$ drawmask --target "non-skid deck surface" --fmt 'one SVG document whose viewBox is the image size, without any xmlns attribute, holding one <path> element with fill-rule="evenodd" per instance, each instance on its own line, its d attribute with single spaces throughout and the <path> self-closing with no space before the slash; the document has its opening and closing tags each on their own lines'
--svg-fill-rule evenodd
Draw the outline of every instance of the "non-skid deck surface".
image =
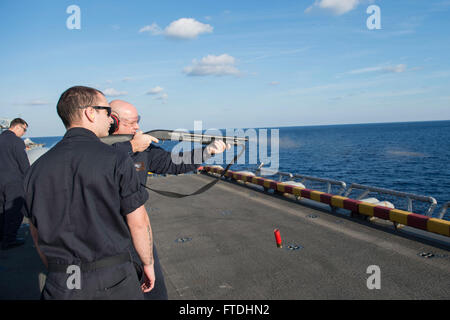
<svg viewBox="0 0 450 320">
<path fill-rule="evenodd" d="M 275 197 L 235 184 L 221 181 L 211 189 L 201 195 L 179 199 L 166 198 L 152 192 L 147 206 L 160 259 L 171 299 L 448 299 L 450 295 L 450 255 L 447 246 L 434 246 L 399 235 L 387 228 L 376 228 L 368 223 L 356 221 L 341 215 L 335 215 Z M 212 180 L 210 176 L 186 175 L 152 178 L 147 181 L 153 188 L 184 193 L 190 193 Z M 368 289 L 367 281 L 374 271 L 367 272 L 368 266 L 379 266 L 381 289 Z M 273 231 L 278 228 L 285 247 L 277 248 Z M 433 258 L 423 258 L 420 253 L 434 253 Z"/>
<path fill-rule="evenodd" d="M 196 196 L 179 199 L 167 198 L 152 192 L 146 206 L 152 225 L 154 238 L 164 273 L 170 299 L 397 299 L 448 299 L 450 295 L 450 254 L 448 244 L 434 243 L 410 236 L 403 232 L 397 233 L 390 228 L 378 227 L 366 222 L 331 213 L 327 210 L 304 205 L 266 194 L 231 182 L 222 181 L 206 192 Z M 23 227 L 19 233 L 27 238 L 26 246 L 0 252 L 0 299 L 39 299 L 39 274 L 46 273 L 35 250 L 27 226 Z M 191 193 L 212 180 L 203 174 L 148 178 L 148 184 L 153 188 L 184 193 Z M 367 283 L 372 274 L 367 273 L 369 266 L 379 266 L 380 274 L 380 289 L 369 289 Z M 283 241 L 283 248 L 277 248 L 273 231 L 278 228 Z M 432 253 L 432 258 L 422 257 L 420 253 Z"/>
</svg>

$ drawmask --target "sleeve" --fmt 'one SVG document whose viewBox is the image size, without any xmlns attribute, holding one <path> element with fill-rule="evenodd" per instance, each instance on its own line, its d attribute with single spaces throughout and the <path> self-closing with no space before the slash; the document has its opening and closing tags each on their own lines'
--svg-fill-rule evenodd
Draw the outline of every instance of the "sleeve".
<svg viewBox="0 0 450 320">
<path fill-rule="evenodd" d="M 25 193 L 24 198 L 24 203 L 22 212 L 24 216 L 32 221 L 33 225 L 37 226 L 36 225 L 36 222 L 34 217 L 31 215 L 31 211 L 30 211 L 32 199 L 32 194 L 28 189 L 30 181 L 30 172 L 27 172 L 27 173 L 24 179 L 23 185 L 23 189 Z"/>
<path fill-rule="evenodd" d="M 120 142 L 112 144 L 112 147 L 116 149 L 117 150 L 122 151 L 130 155 L 134 152 L 132 152 L 132 147 L 130 141 L 125 141 L 127 142 Z"/>
<path fill-rule="evenodd" d="M 172 157 L 172 153 L 161 148 L 156 146 L 152 146 L 145 151 L 146 156 L 147 170 L 153 173 L 160 174 L 180 174 L 193 171 L 200 167 L 202 162 L 206 161 L 203 156 L 203 149 L 198 149 L 191 151 L 180 153 L 178 156 L 184 160 L 181 163 L 177 164 L 173 162 Z M 201 158 L 197 160 L 198 156 Z M 184 161 L 185 158 L 188 161 Z"/>
<path fill-rule="evenodd" d="M 126 215 L 134 211 L 141 206 L 147 201 L 149 196 L 147 192 L 141 184 L 133 163 L 129 156 L 125 156 L 120 158 L 117 170 L 119 175 L 120 203 L 121 214 L 125 216 Z"/>
<path fill-rule="evenodd" d="M 27 202 L 27 201 L 31 200 L 29 198 L 30 193 L 28 191 L 29 177 L 29 173 L 28 171 L 24 178 L 22 186 L 25 194 L 25 201 L 23 207 L 23 212 L 24 216 L 30 219 L 31 217 L 29 209 L 29 206 Z"/>
<path fill-rule="evenodd" d="M 21 171 L 22 175 L 26 175 L 25 174 L 30 167 L 30 163 L 25 150 L 27 148 L 22 140 L 15 144 L 15 147 L 16 159 L 18 163 L 19 169 Z"/>
</svg>

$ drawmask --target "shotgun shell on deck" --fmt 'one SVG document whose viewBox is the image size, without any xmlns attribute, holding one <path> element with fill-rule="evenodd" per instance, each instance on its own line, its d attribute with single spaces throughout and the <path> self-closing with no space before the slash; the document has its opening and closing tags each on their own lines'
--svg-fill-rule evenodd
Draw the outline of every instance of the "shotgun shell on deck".
<svg viewBox="0 0 450 320">
<path fill-rule="evenodd" d="M 274 232 L 276 243 L 278 248 L 282 248 L 282 243 L 279 229 L 275 229 Z"/>
</svg>

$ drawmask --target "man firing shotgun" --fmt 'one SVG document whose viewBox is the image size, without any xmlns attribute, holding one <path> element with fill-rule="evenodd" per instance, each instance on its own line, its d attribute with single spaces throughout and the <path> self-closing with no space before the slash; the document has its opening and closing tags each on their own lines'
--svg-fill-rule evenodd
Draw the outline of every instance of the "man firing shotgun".
<svg viewBox="0 0 450 320">
<path fill-rule="evenodd" d="M 197 140 L 190 140 L 205 143 L 205 141 L 211 142 L 201 151 L 202 159 L 195 159 L 195 155 L 201 153 L 192 151 L 183 153 L 183 159 L 190 159 L 179 164 L 174 163 L 172 159 L 172 153 L 150 143 L 157 142 L 160 141 L 150 134 L 143 134 L 140 130 L 139 123 L 140 117 L 135 107 L 130 103 L 120 100 L 115 100 L 110 103 L 112 110 L 113 125 L 111 125 L 110 134 L 117 135 L 133 135 L 133 139 L 129 140 L 129 136 L 124 137 L 125 142 L 114 143 L 113 146 L 124 150 L 132 154 L 138 171 L 142 171 L 142 183 L 146 181 L 148 171 L 158 174 L 179 174 L 194 171 L 204 162 L 213 155 L 221 153 L 230 148 L 230 144 L 225 144 L 222 140 L 210 139 L 211 140 L 197 138 Z M 160 131 L 153 133 L 162 138 L 169 138 L 169 131 Z M 172 138 L 176 138 L 176 136 L 170 136 Z"/>
<path fill-rule="evenodd" d="M 144 134 L 140 131 L 139 123 L 140 117 L 135 107 L 130 103 L 120 100 L 115 100 L 109 103 L 113 112 L 111 116 L 113 120 L 110 130 L 110 134 L 115 135 L 133 135 L 130 141 L 131 136 L 124 136 L 125 141 L 113 143 L 112 146 L 127 152 L 131 156 L 140 179 L 141 183 L 145 186 L 149 170 L 150 171 L 157 174 L 179 174 L 193 171 L 200 167 L 202 163 L 215 154 L 221 153 L 230 148 L 230 144 L 226 144 L 221 140 L 215 139 L 211 139 L 206 147 L 201 152 L 202 157 L 201 161 L 195 161 L 196 151 L 184 152 L 183 159 L 190 159 L 190 162 L 182 162 L 178 164 L 173 162 L 171 152 L 165 150 L 151 143 L 159 140 L 150 135 Z M 153 248 L 154 258 L 154 266 L 156 278 L 154 289 L 145 295 L 146 299 L 164 300 L 168 298 L 163 276 L 159 262 L 155 245 Z M 167 131 L 160 131 L 158 135 L 164 140 L 169 133 Z M 199 139 L 204 144 L 207 139 Z M 107 139 L 102 140 L 107 143 Z"/>
</svg>

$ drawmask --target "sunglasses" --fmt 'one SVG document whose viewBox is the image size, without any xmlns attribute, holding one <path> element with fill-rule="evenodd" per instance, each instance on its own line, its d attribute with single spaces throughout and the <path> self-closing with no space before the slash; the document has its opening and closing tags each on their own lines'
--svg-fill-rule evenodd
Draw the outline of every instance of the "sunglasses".
<svg viewBox="0 0 450 320">
<path fill-rule="evenodd" d="M 126 125 L 134 125 L 139 124 L 140 120 L 141 120 L 141 116 L 139 114 L 137 118 L 137 119 L 132 120 L 125 118 L 121 118 L 121 121 Z"/>
<path fill-rule="evenodd" d="M 111 107 L 107 106 L 85 106 L 83 107 L 79 107 L 80 109 L 89 108 L 87 107 L 92 107 L 92 108 L 97 110 L 102 109 L 106 110 L 107 112 L 107 116 L 110 117 L 112 112 L 112 111 Z"/>
</svg>

